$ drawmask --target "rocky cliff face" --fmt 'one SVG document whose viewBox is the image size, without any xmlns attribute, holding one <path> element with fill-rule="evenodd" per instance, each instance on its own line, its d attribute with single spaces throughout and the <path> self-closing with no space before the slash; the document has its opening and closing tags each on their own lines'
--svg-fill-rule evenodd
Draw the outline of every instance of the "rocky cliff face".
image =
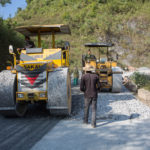
<svg viewBox="0 0 150 150">
<path fill-rule="evenodd" d="M 139 18 L 141 17 L 134 19 L 127 22 L 122 25 L 120 25 L 118 29 L 120 29 L 120 34 L 119 36 L 115 35 L 113 35 L 109 37 L 112 42 L 116 44 L 115 45 L 114 49 L 118 54 L 120 58 L 120 62 L 125 65 L 132 65 L 136 67 L 143 66 L 145 66 L 150 67 L 150 26 L 150 21 L 145 18 Z"/>
</svg>

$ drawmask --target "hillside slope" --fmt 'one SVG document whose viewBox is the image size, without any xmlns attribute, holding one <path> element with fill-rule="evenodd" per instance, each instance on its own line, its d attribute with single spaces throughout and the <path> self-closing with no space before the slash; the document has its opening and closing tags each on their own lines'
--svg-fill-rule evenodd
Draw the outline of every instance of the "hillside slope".
<svg viewBox="0 0 150 150">
<path fill-rule="evenodd" d="M 146 66 L 150 67 L 150 47 L 149 49 L 150 41 L 150 2 L 146 1 L 128 0 L 106 0 L 94 0 L 96 1 L 90 0 L 27 0 L 28 4 L 25 10 L 18 9 L 18 11 L 13 21 L 19 25 L 40 24 L 56 24 L 60 23 L 69 24 L 72 31 L 72 37 L 65 36 L 57 37 L 58 42 L 60 39 L 67 40 L 68 38 L 71 45 L 71 62 L 72 66 L 76 65 L 80 66 L 81 62 L 79 58 L 81 58 L 82 53 L 85 53 L 84 43 L 89 42 L 101 42 L 112 41 L 115 45 L 114 50 L 118 52 L 119 56 L 119 61 L 123 64 L 137 66 Z M 49 39 L 45 39 L 46 42 L 42 42 L 45 47 Z"/>
</svg>

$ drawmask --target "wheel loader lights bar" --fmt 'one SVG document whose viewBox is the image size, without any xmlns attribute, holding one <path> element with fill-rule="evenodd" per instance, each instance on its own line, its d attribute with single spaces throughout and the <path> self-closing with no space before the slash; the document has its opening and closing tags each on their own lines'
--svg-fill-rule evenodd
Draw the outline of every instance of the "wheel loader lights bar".
<svg viewBox="0 0 150 150">
<path fill-rule="evenodd" d="M 28 95 L 27 95 L 29 99 L 34 99 L 34 93 L 28 93 Z"/>
<path fill-rule="evenodd" d="M 46 97 L 46 93 L 40 93 L 40 97 L 42 98 Z"/>
<path fill-rule="evenodd" d="M 100 80 L 101 83 L 107 83 L 109 81 L 107 80 Z"/>
<path fill-rule="evenodd" d="M 30 100 L 34 101 L 47 100 L 47 92 L 36 92 L 32 93 L 24 92 L 16 92 L 16 100 L 19 101 L 32 101 Z"/>
<path fill-rule="evenodd" d="M 19 98 L 24 98 L 24 94 L 22 93 L 18 93 L 17 96 Z"/>
</svg>

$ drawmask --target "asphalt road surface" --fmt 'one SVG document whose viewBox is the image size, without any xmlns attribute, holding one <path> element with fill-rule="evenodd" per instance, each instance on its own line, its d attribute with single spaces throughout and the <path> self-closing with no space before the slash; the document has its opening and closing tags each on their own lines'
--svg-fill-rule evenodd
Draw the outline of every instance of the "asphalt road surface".
<svg viewBox="0 0 150 150">
<path fill-rule="evenodd" d="M 26 116 L 22 118 L 6 118 L 2 116 L 0 116 L 0 150 L 28 150 L 38 141 L 49 131 L 61 120 L 64 118 L 53 117 L 49 116 L 47 111 L 42 108 L 39 106 L 30 106 L 34 108 L 29 108 L 29 110 Z"/>
<path fill-rule="evenodd" d="M 43 107 L 36 105 L 31 105 L 28 112 L 26 116 L 22 118 L 5 118 L 0 115 L 0 150 L 50 150 L 48 149 L 57 150 L 57 149 L 70 150 L 71 145 L 76 149 L 82 150 L 87 148 L 89 145 L 89 150 L 94 149 L 93 148 L 93 144 L 98 146 L 94 148 L 95 149 L 99 150 L 103 144 L 102 150 L 118 149 L 122 149 L 126 150 L 131 149 L 137 149 L 137 145 L 140 150 L 149 150 L 150 147 L 149 142 L 150 133 L 148 129 L 149 127 L 150 112 L 150 108 L 139 101 L 134 95 L 124 88 L 121 93 L 100 93 L 98 98 L 97 109 L 97 127 L 95 130 L 91 129 L 90 124 L 86 126 L 82 124 L 83 110 L 83 93 L 81 93 L 78 86 L 73 88 L 72 92 L 73 108 L 73 114 L 70 118 L 59 117 L 55 117 L 49 116 L 49 114 Z M 94 141 L 92 143 L 87 140 L 89 139 Z M 112 141 L 111 137 L 115 137 Z M 86 143 L 84 144 L 77 144 L 79 143 Z M 91 120 L 89 116 L 89 121 Z M 86 137 L 90 137 L 87 139 Z M 147 119 L 148 121 L 144 120 Z"/>
<path fill-rule="evenodd" d="M 42 106 L 38 105 L 30 105 L 27 113 L 25 117 L 21 118 L 7 118 L 0 115 L 0 150 L 29 150 L 39 141 L 49 132 L 61 121 L 63 120 L 67 120 L 70 118 L 66 117 L 50 116 L 48 111 Z M 81 99 L 83 98 L 83 95 L 77 95 L 79 94 L 79 90 L 76 91 L 76 89 L 72 91 L 73 93 L 72 99 L 73 101 L 73 112 L 77 113 L 82 107 Z"/>
</svg>

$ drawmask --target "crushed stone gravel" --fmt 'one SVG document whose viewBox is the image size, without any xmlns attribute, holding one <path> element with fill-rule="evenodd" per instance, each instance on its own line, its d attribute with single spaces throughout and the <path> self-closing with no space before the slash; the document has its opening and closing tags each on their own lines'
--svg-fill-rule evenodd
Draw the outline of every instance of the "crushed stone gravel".
<svg viewBox="0 0 150 150">
<path fill-rule="evenodd" d="M 135 96 L 124 87 L 121 89 L 123 89 L 121 93 L 100 93 L 98 94 L 97 107 L 97 120 L 106 119 L 119 120 L 138 119 L 136 120 L 146 119 L 150 118 L 150 108 L 137 99 Z M 73 113 L 71 117 L 73 119 L 82 120 L 84 114 L 83 110 L 84 108 L 84 100 L 83 93 L 80 92 L 79 87 L 74 87 L 73 90 Z M 90 108 L 89 119 L 90 121 L 91 119 L 91 110 Z"/>
</svg>

